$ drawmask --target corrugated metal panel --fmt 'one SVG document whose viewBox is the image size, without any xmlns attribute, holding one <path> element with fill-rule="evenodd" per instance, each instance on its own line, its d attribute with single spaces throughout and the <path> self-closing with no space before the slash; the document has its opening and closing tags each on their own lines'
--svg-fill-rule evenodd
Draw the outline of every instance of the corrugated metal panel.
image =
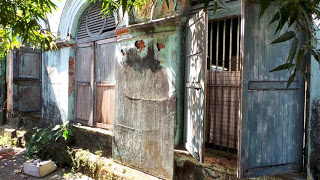
<svg viewBox="0 0 320 180">
<path fill-rule="evenodd" d="M 91 37 L 96 37 L 107 31 L 114 30 L 116 26 L 114 18 L 107 16 L 103 17 L 103 13 L 100 13 L 101 9 L 99 8 L 102 7 L 98 4 L 92 4 L 94 5 L 90 6 L 88 10 L 86 10 L 80 21 L 80 22 L 77 34 L 77 40 L 83 39 Z"/>
</svg>

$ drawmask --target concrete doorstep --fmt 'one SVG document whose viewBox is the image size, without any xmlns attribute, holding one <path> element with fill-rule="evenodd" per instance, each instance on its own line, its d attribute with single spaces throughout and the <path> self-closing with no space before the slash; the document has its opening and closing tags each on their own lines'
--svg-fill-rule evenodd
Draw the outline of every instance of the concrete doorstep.
<svg viewBox="0 0 320 180">
<path fill-rule="evenodd" d="M 103 157 L 93 154 L 86 150 L 78 149 L 73 149 L 71 153 L 72 154 L 72 158 L 74 169 L 74 171 L 83 173 L 95 179 L 113 179 L 136 180 L 158 180 L 159 178 L 153 176 L 137 170 L 119 164 L 113 161 L 112 159 Z"/>
</svg>

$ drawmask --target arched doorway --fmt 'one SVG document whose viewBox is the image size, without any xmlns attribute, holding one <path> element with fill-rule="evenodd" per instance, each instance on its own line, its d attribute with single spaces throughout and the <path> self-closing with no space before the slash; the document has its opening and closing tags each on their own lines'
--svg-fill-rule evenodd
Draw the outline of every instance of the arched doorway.
<svg viewBox="0 0 320 180">
<path fill-rule="evenodd" d="M 115 71 L 115 62 L 116 36 L 114 32 L 116 25 L 114 19 L 108 16 L 104 17 L 102 13 L 100 13 L 101 9 L 101 4 L 92 4 L 83 14 L 80 20 L 76 38 L 77 43 L 75 57 L 75 98 L 74 102 L 75 112 L 75 121 L 85 125 L 101 127 L 102 128 L 111 128 L 113 123 L 114 105 Z"/>
</svg>

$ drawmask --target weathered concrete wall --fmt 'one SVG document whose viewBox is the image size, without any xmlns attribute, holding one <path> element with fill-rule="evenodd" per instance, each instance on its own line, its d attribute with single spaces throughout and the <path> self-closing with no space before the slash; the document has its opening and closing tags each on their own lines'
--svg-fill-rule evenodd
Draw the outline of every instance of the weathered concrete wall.
<svg viewBox="0 0 320 180">
<path fill-rule="evenodd" d="M 44 119 L 56 124 L 68 120 L 69 109 L 68 106 L 68 97 L 69 97 L 68 93 L 69 83 L 68 79 L 69 61 L 71 47 L 66 47 L 68 48 L 63 48 L 57 51 L 49 51 L 43 53 L 43 60 L 42 67 L 43 65 L 42 78 L 42 89 L 43 107 L 42 116 Z"/>
<path fill-rule="evenodd" d="M 309 110 L 306 112 L 309 112 L 308 131 L 308 140 L 307 144 L 308 148 L 308 175 L 310 179 L 320 179 L 320 137 L 320 90 L 319 92 L 320 87 L 320 83 L 319 79 L 320 75 L 320 67 L 318 62 L 312 57 L 311 59 L 310 66 L 310 79 L 309 83 L 310 87 L 309 92 L 310 92 L 309 105 Z M 320 38 L 320 34 L 318 31 L 317 34 L 317 38 Z M 320 22 L 316 22 L 317 25 Z"/>
<path fill-rule="evenodd" d="M 116 93 L 113 154 L 114 159 L 122 163 L 152 174 L 162 178 L 173 178 L 173 173 L 174 128 L 177 116 L 177 105 L 178 99 L 182 98 L 180 93 L 181 89 L 177 80 L 181 78 L 181 69 L 180 54 L 178 46 L 179 37 L 178 24 L 165 27 L 155 23 L 136 26 L 128 29 L 129 33 L 121 36 L 118 42 L 119 59 L 117 65 L 117 78 Z M 179 22 L 179 20 L 174 21 Z"/>
</svg>

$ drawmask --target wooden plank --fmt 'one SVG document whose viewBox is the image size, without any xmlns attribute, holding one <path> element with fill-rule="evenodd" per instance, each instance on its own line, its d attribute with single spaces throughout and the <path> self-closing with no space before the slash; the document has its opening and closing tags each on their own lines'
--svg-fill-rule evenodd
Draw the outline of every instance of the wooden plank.
<svg viewBox="0 0 320 180">
<path fill-rule="evenodd" d="M 283 90 L 296 90 L 300 88 L 301 88 L 300 82 L 294 81 L 287 89 L 287 81 L 264 81 L 266 82 L 260 81 L 249 81 L 248 90 L 266 91 Z"/>
<path fill-rule="evenodd" d="M 7 112 L 11 113 L 13 110 L 13 66 L 14 52 L 11 50 L 10 50 L 7 56 Z"/>
<path fill-rule="evenodd" d="M 113 129 L 113 125 L 102 123 L 96 123 L 96 126 L 99 128 L 107 129 L 112 130 Z"/>
<path fill-rule="evenodd" d="M 294 164 L 283 164 L 281 165 L 271 166 L 267 166 L 263 167 L 255 168 L 248 169 L 247 174 L 246 172 L 246 177 L 250 178 L 255 177 L 266 176 L 276 174 L 281 174 L 284 172 L 295 172 L 299 171 L 300 165 Z"/>
<path fill-rule="evenodd" d="M 96 114 L 96 119 L 97 123 L 112 124 L 113 124 L 114 114 L 114 100 L 115 92 L 114 87 L 106 86 L 99 86 L 101 87 L 97 87 L 97 95 Z"/>
</svg>

